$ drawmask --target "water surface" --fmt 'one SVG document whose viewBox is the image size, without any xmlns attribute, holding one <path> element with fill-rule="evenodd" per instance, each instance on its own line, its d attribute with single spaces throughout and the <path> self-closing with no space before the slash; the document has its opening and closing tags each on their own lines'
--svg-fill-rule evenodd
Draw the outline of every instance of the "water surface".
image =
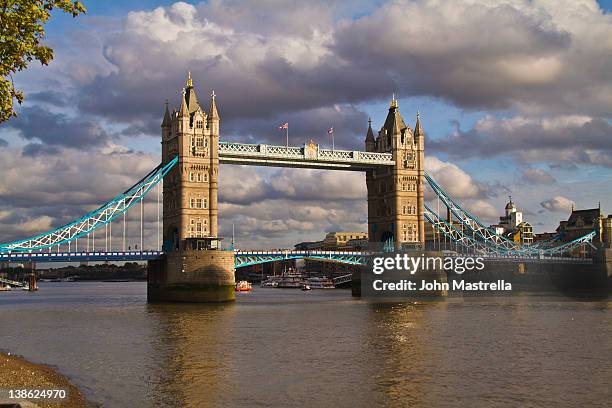
<svg viewBox="0 0 612 408">
<path fill-rule="evenodd" d="M 39 293 L 17 291 L 0 293 L 0 348 L 55 367 L 71 378 L 89 399 L 109 407 L 274 407 L 278 406 L 393 407 L 522 407 L 609 407 L 612 400 L 612 301 L 577 302 L 560 299 L 543 300 L 529 296 L 465 301 L 458 299 L 419 304 L 378 305 L 352 298 L 347 290 L 317 290 L 309 291 L 255 288 L 252 293 L 238 294 L 237 303 L 222 305 L 147 305 L 145 283 L 76 282 L 72 283 L 42 283 Z"/>
</svg>

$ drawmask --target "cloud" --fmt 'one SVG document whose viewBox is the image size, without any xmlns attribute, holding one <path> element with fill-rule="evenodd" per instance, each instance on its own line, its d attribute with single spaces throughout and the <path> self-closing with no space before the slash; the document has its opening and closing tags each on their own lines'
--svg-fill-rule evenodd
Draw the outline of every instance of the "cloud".
<svg viewBox="0 0 612 408">
<path fill-rule="evenodd" d="M 25 107 L 19 111 L 19 116 L 8 122 L 7 126 L 18 131 L 20 136 L 24 139 L 30 141 L 39 142 L 45 145 L 85 149 L 106 144 L 110 141 L 111 137 L 102 127 L 100 124 L 92 120 L 77 118 L 72 118 L 64 114 L 53 113 L 41 107 Z"/>
<path fill-rule="evenodd" d="M 542 169 L 532 168 L 527 168 L 522 171 L 520 178 L 522 182 L 523 181 L 529 184 L 551 184 L 556 182 L 556 179 L 549 173 Z"/>
<path fill-rule="evenodd" d="M 482 198 L 488 196 L 486 186 L 477 182 L 468 174 L 453 163 L 443 161 L 434 156 L 426 156 L 425 163 L 425 168 L 432 177 L 452 198 L 461 199 L 466 199 Z"/>
<path fill-rule="evenodd" d="M 578 116 L 557 116 L 542 118 L 518 116 L 507 118 L 497 118 L 488 115 L 481 119 L 468 131 L 458 130 L 445 138 L 430 140 L 428 146 L 432 151 L 447 153 L 450 157 L 463 159 L 476 158 L 486 158 L 510 155 L 520 161 L 531 163 L 545 162 L 565 166 L 569 164 L 587 164 L 608 167 L 612 167 L 612 125 L 608 120 Z"/>
<path fill-rule="evenodd" d="M 31 102 L 10 125 L 27 143 L 21 150 L 13 149 L 0 138 L 0 204 L 12 214 L 14 225 L 40 225 L 46 214 L 56 226 L 115 195 L 155 165 L 157 160 L 123 145 L 126 139 L 148 136 L 158 139 L 164 98 L 176 107 L 186 74 L 191 69 L 201 103 L 207 108 L 211 89 L 215 89 L 222 122 L 222 138 L 236 141 L 284 144 L 284 134 L 275 127 L 281 122 L 290 121 L 290 144 L 298 145 L 311 140 L 329 146 L 326 128 L 334 125 L 337 148 L 362 148 L 367 116 L 364 106 L 387 98 L 391 92 L 448 102 L 462 110 L 483 109 L 487 115 L 470 130 L 458 130 L 444 139 L 428 133 L 427 169 L 450 193 L 478 216 L 495 219 L 495 210 L 487 202 L 505 187 L 476 180 L 454 163 L 439 160 L 510 157 L 527 166 L 520 176 L 531 183 L 555 182 L 551 175 L 534 164 L 545 163 L 552 169 L 571 169 L 583 164 L 611 167 L 612 60 L 604 57 L 611 53 L 612 16 L 603 12 L 594 1 L 531 2 L 522 0 L 390 1 L 370 6 L 318 0 L 283 8 L 275 1 L 254 1 L 247 8 L 238 0 L 214 0 L 195 5 L 180 2 L 151 10 L 130 12 L 124 19 L 88 20 L 86 30 L 72 31 L 55 40 L 56 60 L 43 70 L 35 67 L 18 75 Z M 365 228 L 365 186 L 361 174 L 221 167 L 222 232 L 228 233 L 233 221 L 246 237 L 268 236 L 276 244 L 295 238 L 320 239 L 324 230 Z M 11 235 L 3 224 L 0 234 Z"/>
<path fill-rule="evenodd" d="M 111 69 L 98 73 L 83 85 L 77 94 L 81 110 L 125 122 L 157 118 L 164 97 L 172 97 L 175 103 L 187 71 L 192 71 L 203 100 L 211 89 L 216 90 L 225 120 L 272 118 L 283 112 L 297 112 L 340 104 L 364 102 L 387 97 L 394 89 L 404 95 L 442 98 L 466 109 L 516 109 L 530 112 L 608 116 L 612 111 L 612 61 L 600 57 L 609 53 L 612 46 L 605 39 L 612 37 L 612 17 L 602 12 L 594 1 L 539 2 L 470 0 L 447 2 L 428 0 L 387 2 L 366 15 L 336 17 L 338 6 L 321 0 L 282 8 L 276 2 L 256 2 L 246 9 L 240 2 L 219 0 L 195 5 L 180 3 L 147 11 L 130 12 L 119 29 L 103 37 L 103 55 Z M 495 37 L 483 36 L 482 32 L 495 32 Z"/>
<path fill-rule="evenodd" d="M 575 202 L 565 197 L 561 196 L 556 196 L 540 203 L 543 208 L 551 212 L 559 212 L 568 213 L 572 211 L 576 204 Z"/>
<path fill-rule="evenodd" d="M 506 109 L 568 113 L 587 113 L 591 115 L 609 115 L 612 109 L 611 84 L 612 61 L 600 57 L 609 53 L 612 46 L 608 40 L 612 35 L 612 16 L 603 12 L 594 1 L 571 1 L 545 2 L 472 0 L 447 2 L 423 0 L 419 1 L 388 1 L 370 15 L 338 25 L 333 48 L 339 56 L 352 62 L 358 68 L 369 67 L 375 72 L 383 72 L 396 80 L 407 94 L 442 97 L 463 108 Z M 482 33 L 495 33 L 491 37 Z"/>
<path fill-rule="evenodd" d="M 37 156 L 25 155 L 19 149 L 7 148 L 0 151 L 0 173 L 3 177 L 0 187 L 0 207 L 5 211 L 4 216 L 0 221 L 0 242 L 5 242 L 48 230 L 79 218 L 122 192 L 155 167 L 156 159 L 141 153 L 104 155 L 100 152 L 82 152 L 71 149 L 62 149 L 59 154 L 42 151 Z M 92 155 L 98 156 L 98 160 L 91 160 Z"/>
</svg>

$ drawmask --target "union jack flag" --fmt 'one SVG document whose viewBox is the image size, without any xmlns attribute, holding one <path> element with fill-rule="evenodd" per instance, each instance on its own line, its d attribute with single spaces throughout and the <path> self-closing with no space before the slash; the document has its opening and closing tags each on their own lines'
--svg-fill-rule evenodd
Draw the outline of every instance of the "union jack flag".
<svg viewBox="0 0 612 408">
<path fill-rule="evenodd" d="M 279 129 L 288 129 L 288 123 L 285 123 L 281 125 L 280 124 Z"/>
<path fill-rule="evenodd" d="M 329 128 L 327 132 L 329 134 L 333 134 L 334 132 L 333 126 Z"/>
</svg>

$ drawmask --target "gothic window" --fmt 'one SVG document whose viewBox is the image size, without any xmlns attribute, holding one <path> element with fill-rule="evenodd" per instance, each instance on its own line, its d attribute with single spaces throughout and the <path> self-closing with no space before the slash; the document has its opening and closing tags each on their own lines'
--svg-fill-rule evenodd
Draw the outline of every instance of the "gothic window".
<svg viewBox="0 0 612 408">
<path fill-rule="evenodd" d="M 202 208 L 207 209 L 208 207 L 207 199 L 203 199 L 203 204 Z"/>
<path fill-rule="evenodd" d="M 196 198 L 195 203 L 195 208 L 203 208 L 202 199 L 203 198 Z"/>
<path fill-rule="evenodd" d="M 202 174 L 198 172 L 197 175 L 197 182 L 202 182 Z"/>
<path fill-rule="evenodd" d="M 203 127 L 203 122 L 202 120 L 198 120 L 196 123 L 196 128 L 198 129 L 202 129 Z"/>
<path fill-rule="evenodd" d="M 208 175 L 207 173 L 203 173 L 203 181 L 206 182 L 208 181 Z"/>
<path fill-rule="evenodd" d="M 197 137 L 196 140 L 196 147 L 204 147 L 204 138 L 202 137 Z"/>
<path fill-rule="evenodd" d="M 193 172 L 190 172 L 189 179 L 189 181 L 193 182 L 194 180 L 195 182 L 195 176 Z"/>
</svg>

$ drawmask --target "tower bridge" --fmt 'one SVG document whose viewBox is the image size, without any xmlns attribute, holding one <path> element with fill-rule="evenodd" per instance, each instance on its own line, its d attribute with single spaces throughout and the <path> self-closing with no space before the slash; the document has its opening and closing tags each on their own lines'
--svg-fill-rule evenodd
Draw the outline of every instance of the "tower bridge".
<svg viewBox="0 0 612 408">
<path fill-rule="evenodd" d="M 399 249 L 408 246 L 425 248 L 425 220 L 438 237 L 443 236 L 455 244 L 458 252 L 467 252 L 494 259 L 514 259 L 531 263 L 553 258 L 556 262 L 582 262 L 569 257 L 577 247 L 593 246 L 592 241 L 602 238 L 602 231 L 594 231 L 570 242 L 560 243 L 555 240 L 535 245 L 524 245 L 497 234 L 463 208 L 424 170 L 425 133 L 417 113 L 414 127 L 408 126 L 400 113 L 397 100 L 393 97 L 384 123 L 375 135 L 370 120 L 366 131 L 364 151 L 325 149 L 311 142 L 298 147 L 220 141 L 220 117 L 213 91 L 207 110 L 199 101 L 190 75 L 181 96 L 179 108 L 170 111 L 167 104 L 161 125 L 162 141 L 162 163 L 132 187 L 87 215 L 57 229 L 29 238 L 0 245 L 0 261 L 36 261 L 41 262 L 97 260 L 149 260 L 149 300 L 190 301 L 223 301 L 233 299 L 234 268 L 283 259 L 306 258 L 359 265 L 364 263 L 365 253 L 318 251 L 237 251 L 221 248 L 218 235 L 218 176 L 220 164 L 230 164 L 354 171 L 366 172 L 368 212 L 368 236 L 371 243 L 384 243 L 387 248 Z M 142 221 L 142 200 L 155 187 L 159 190 L 163 185 L 163 202 L 157 201 L 163 211 L 158 234 L 158 248 L 149 251 L 144 248 Z M 125 214 L 140 202 L 141 218 L 140 250 L 126 250 Z M 447 220 L 424 204 L 424 190 L 428 186 L 447 209 Z M 122 250 L 117 252 L 107 240 L 112 234 L 113 221 L 119 224 L 122 218 L 123 222 Z M 95 250 L 95 232 L 102 229 L 106 240 L 104 250 Z"/>
</svg>

